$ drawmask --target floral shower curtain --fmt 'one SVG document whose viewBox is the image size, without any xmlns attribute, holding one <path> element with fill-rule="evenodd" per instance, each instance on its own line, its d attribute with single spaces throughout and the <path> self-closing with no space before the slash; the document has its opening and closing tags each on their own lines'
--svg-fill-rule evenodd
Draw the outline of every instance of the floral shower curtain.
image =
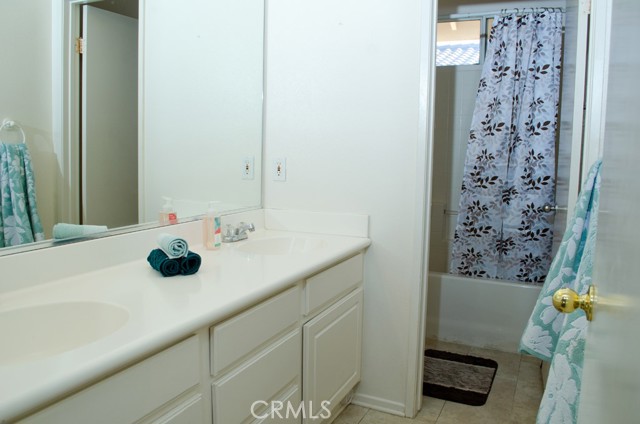
<svg viewBox="0 0 640 424">
<path fill-rule="evenodd" d="M 542 283 L 550 265 L 552 245 L 552 214 L 543 210 L 545 204 L 553 205 L 555 196 L 555 146 L 560 83 L 562 20 L 562 11 L 544 11 L 518 16 L 514 14 L 497 17 L 492 28 L 477 96 L 467 148 L 457 224 L 454 239 L 450 268 L 450 272 L 470 276 L 536 283 Z"/>
<path fill-rule="evenodd" d="M 43 230 L 37 210 L 35 188 L 35 181 L 29 153 L 25 144 L 10 144 L 0 143 L 0 247 L 13 246 L 31 242 L 43 240 L 44 236 Z"/>
</svg>

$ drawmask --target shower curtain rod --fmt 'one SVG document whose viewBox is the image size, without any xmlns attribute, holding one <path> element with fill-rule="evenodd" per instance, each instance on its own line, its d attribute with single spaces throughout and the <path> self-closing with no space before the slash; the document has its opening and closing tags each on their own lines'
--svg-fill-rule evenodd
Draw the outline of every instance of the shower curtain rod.
<svg viewBox="0 0 640 424">
<path fill-rule="evenodd" d="M 465 13 L 460 13 L 444 15 L 438 16 L 438 20 L 454 19 L 459 20 L 475 18 L 481 18 L 485 17 L 489 18 L 505 14 L 510 14 L 515 13 L 520 15 L 538 12 L 547 10 L 548 11 L 559 11 L 564 12 L 564 8 L 560 7 L 538 7 L 532 8 L 529 7 L 525 8 L 502 9 L 499 11 L 487 12 Z"/>
</svg>

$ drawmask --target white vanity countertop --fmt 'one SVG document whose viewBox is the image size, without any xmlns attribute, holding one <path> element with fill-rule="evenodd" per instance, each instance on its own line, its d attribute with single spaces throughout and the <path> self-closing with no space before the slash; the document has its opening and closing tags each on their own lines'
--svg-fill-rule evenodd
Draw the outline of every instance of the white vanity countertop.
<svg viewBox="0 0 640 424">
<path fill-rule="evenodd" d="M 86 273 L 22 290 L 0 294 L 0 312 L 36 305 L 64 302 L 89 301 L 109 303 L 121 306 L 129 311 L 129 319 L 123 327 L 102 339 L 76 349 L 44 358 L 4 365 L 0 364 L 0 422 L 8 421 L 79 388 L 83 387 L 180 340 L 198 330 L 219 321 L 291 286 L 299 281 L 365 249 L 371 243 L 368 238 L 262 230 L 250 234 L 250 241 L 273 237 L 299 237 L 302 241 L 317 240 L 313 249 L 303 253 L 272 255 L 244 253 L 240 249 L 247 241 L 224 244 L 220 250 L 209 251 L 200 246 L 190 246 L 190 250 L 202 255 L 202 264 L 198 273 L 190 276 L 163 277 L 149 266 L 146 260 L 148 251 L 140 252 L 140 259 L 94 272 Z M 60 333 L 62 338 L 65 329 L 61 328 Z"/>
</svg>

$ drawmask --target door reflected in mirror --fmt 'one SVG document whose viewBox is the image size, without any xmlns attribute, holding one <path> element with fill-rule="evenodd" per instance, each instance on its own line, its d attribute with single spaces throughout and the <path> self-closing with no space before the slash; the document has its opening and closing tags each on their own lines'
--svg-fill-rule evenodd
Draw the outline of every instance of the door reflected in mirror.
<svg viewBox="0 0 640 424">
<path fill-rule="evenodd" d="M 139 19 L 125 14 L 137 10 L 138 0 L 123 2 L 100 1 L 81 6 L 81 51 L 77 77 L 72 74 L 72 80 L 79 83 L 80 103 L 79 116 L 72 119 L 80 124 L 80 200 L 80 223 L 84 225 L 101 225 L 113 228 L 138 224 L 138 35 Z M 102 9 L 105 5 L 112 10 Z"/>
</svg>

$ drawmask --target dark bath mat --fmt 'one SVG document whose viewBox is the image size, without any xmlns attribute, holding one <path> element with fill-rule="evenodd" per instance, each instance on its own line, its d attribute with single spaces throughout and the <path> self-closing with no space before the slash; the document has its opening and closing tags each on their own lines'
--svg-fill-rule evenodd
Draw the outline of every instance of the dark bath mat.
<svg viewBox="0 0 640 424">
<path fill-rule="evenodd" d="M 475 406 L 480 406 L 486 403 L 497 369 L 498 364 L 492 360 L 466 355 L 462 355 L 428 348 L 425 352 L 424 361 L 424 371 L 423 394 L 432 397 Z"/>
</svg>

